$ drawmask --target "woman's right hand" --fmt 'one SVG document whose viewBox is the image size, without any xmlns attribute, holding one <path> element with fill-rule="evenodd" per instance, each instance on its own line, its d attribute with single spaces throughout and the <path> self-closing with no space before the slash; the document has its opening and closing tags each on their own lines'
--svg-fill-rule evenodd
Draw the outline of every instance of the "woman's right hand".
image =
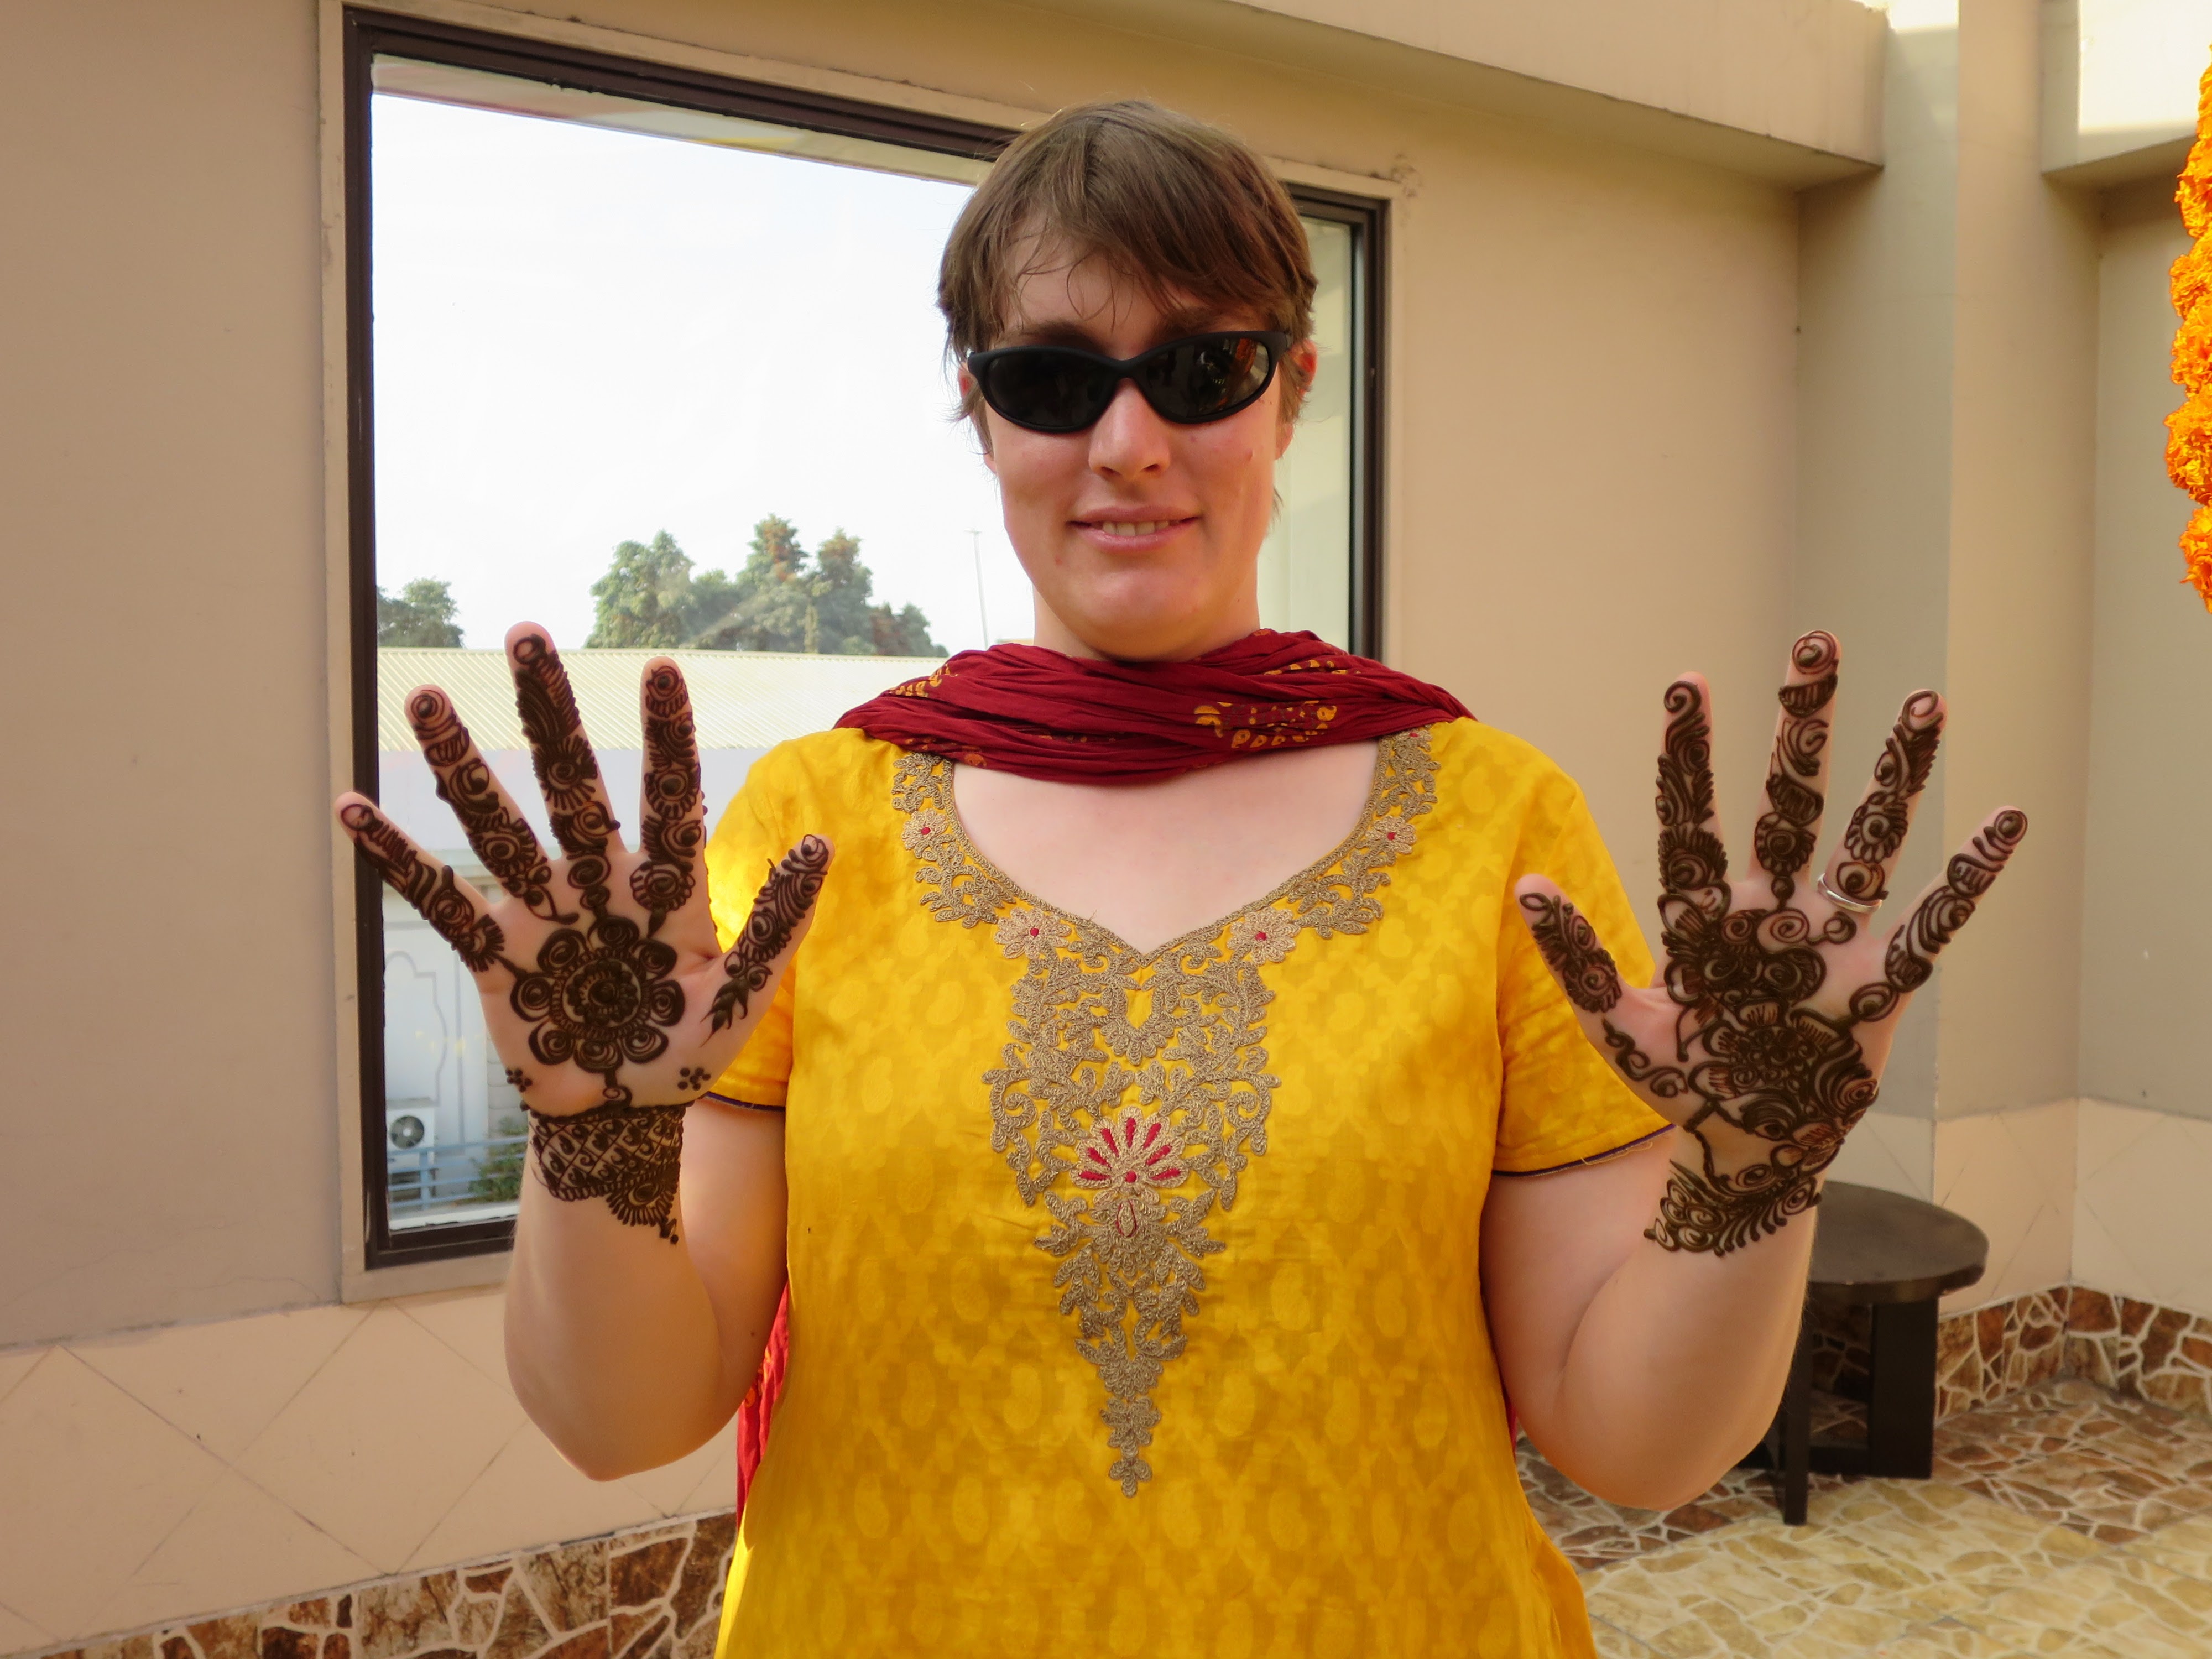
<svg viewBox="0 0 2212 1659">
<path fill-rule="evenodd" d="M 704 1091 L 744 1045 L 805 930 L 832 855 L 825 839 L 807 835 L 769 872 L 742 933 L 726 952 L 719 945 L 704 877 L 705 811 L 691 706 L 680 668 L 666 657 L 646 664 L 641 689 L 645 757 L 638 848 L 625 848 L 558 654 L 543 628 L 523 623 L 505 641 L 520 714 L 561 856 L 551 860 L 490 770 L 444 691 L 428 685 L 409 694 L 406 712 L 445 799 L 454 808 L 471 846 L 503 891 L 492 902 L 416 844 L 366 797 L 349 792 L 337 799 L 337 819 L 370 865 L 454 948 L 476 980 L 491 1039 L 528 1107 L 544 1115 L 686 1104 Z"/>
</svg>

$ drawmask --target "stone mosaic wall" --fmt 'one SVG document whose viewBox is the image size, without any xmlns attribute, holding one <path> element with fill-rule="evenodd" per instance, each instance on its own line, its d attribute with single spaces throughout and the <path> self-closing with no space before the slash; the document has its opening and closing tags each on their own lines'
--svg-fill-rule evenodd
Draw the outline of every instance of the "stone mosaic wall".
<svg viewBox="0 0 2212 1659">
<path fill-rule="evenodd" d="M 2078 1287 L 2059 1286 L 1942 1318 L 1938 1326 L 1938 1418 L 1946 1419 L 2059 1376 L 2077 1376 L 2129 1396 L 2201 1416 L 2212 1417 L 2212 1320 L 2130 1298 Z M 1815 1388 L 1855 1401 L 1867 1398 L 1869 1310 L 1813 1306 L 1813 1376 Z"/>
<path fill-rule="evenodd" d="M 86 1646 L 52 1650 L 46 1659 L 712 1659 L 735 1531 L 734 1516 L 725 1513 L 653 1526 L 456 1567 L 378 1580 L 314 1598 L 166 1626 Z"/>
<path fill-rule="evenodd" d="M 2067 1292 L 2069 1304 L 2065 1337 L 2066 1370 L 2127 1395 L 2196 1414 L 2212 1416 L 2212 1320 L 2129 1297 L 2076 1287 Z"/>
</svg>

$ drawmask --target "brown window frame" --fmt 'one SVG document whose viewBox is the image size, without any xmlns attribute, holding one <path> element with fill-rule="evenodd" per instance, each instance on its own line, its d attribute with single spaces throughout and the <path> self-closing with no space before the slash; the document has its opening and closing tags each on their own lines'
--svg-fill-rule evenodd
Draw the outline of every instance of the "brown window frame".
<svg viewBox="0 0 2212 1659">
<path fill-rule="evenodd" d="M 372 285 L 371 70 L 375 57 L 388 54 L 845 137 L 871 139 L 945 155 L 989 161 L 1015 134 L 1008 129 L 359 7 L 343 11 L 343 197 L 347 230 L 344 277 L 353 787 L 374 799 L 379 792 Z M 1349 224 L 1355 235 L 1354 493 L 1350 647 L 1371 656 L 1380 647 L 1383 299 L 1388 215 L 1385 200 L 1290 184 L 1300 212 Z M 507 1250 L 513 1242 L 511 1218 L 392 1231 L 388 1208 L 384 1102 L 384 936 L 380 881 L 356 860 L 354 905 L 365 1268 L 372 1270 Z"/>
</svg>

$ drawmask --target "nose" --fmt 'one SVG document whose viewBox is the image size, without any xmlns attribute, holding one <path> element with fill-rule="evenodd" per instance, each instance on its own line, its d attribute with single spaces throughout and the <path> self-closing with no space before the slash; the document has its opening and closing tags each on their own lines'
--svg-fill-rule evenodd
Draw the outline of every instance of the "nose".
<svg viewBox="0 0 2212 1659">
<path fill-rule="evenodd" d="M 1167 423 L 1151 408 L 1133 380 L 1124 380 L 1117 388 L 1115 396 L 1091 432 L 1089 452 L 1090 468 L 1099 476 L 1127 479 L 1164 470 L 1170 459 L 1170 435 Z"/>
</svg>

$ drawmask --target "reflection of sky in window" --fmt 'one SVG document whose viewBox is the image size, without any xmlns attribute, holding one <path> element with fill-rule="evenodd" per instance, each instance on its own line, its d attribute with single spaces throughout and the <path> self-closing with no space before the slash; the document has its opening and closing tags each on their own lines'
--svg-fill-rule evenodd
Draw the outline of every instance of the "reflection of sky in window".
<svg viewBox="0 0 2212 1659">
<path fill-rule="evenodd" d="M 1028 634 L 1028 586 L 1005 539 L 995 489 L 965 428 L 945 419 L 953 400 L 933 291 L 941 246 L 967 194 L 963 186 L 382 95 L 373 101 L 379 577 L 388 592 L 421 575 L 450 581 L 470 646 L 493 646 L 514 620 L 541 620 L 562 645 L 580 645 L 592 624 L 589 586 L 606 570 L 615 544 L 669 530 L 700 568 L 741 566 L 754 522 L 770 513 L 792 520 L 810 548 L 840 526 L 860 537 L 880 599 L 921 605 L 939 642 L 954 649 L 982 643 L 969 532 L 979 528 L 994 634 Z"/>
</svg>

